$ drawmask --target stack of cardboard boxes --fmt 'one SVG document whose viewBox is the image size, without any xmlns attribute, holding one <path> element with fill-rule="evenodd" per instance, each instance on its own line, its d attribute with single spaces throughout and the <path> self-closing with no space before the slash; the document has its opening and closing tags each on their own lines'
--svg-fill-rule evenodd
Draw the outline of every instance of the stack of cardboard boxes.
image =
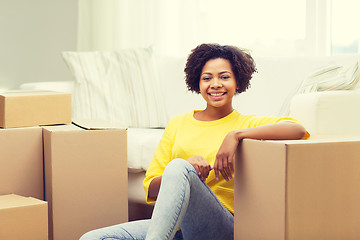
<svg viewBox="0 0 360 240">
<path fill-rule="evenodd" d="M 0 222 L 0 239 L 69 240 L 79 239 L 81 235 L 90 230 L 124 222 L 128 220 L 126 141 L 126 129 L 116 128 L 103 124 L 93 127 L 91 123 L 72 124 L 71 111 L 71 94 L 45 91 L 13 91 L 0 95 Z"/>
</svg>

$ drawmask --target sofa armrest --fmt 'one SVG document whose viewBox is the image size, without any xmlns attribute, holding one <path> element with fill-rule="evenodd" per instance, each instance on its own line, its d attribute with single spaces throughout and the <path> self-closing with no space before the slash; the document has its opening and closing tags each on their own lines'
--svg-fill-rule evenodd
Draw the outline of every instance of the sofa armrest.
<svg viewBox="0 0 360 240">
<path fill-rule="evenodd" d="M 290 116 L 295 118 L 302 122 L 305 127 L 311 134 L 330 135 L 338 134 L 345 135 L 360 135 L 360 112 L 359 108 L 360 100 L 360 89 L 356 90 L 331 91 L 310 93 L 295 95 L 292 99 L 290 105 Z"/>
</svg>

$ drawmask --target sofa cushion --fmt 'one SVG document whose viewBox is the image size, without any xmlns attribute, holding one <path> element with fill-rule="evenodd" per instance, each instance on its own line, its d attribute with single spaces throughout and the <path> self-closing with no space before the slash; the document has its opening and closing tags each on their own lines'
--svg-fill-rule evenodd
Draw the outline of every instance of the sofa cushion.
<svg viewBox="0 0 360 240">
<path fill-rule="evenodd" d="M 164 103 L 163 93 L 154 64 L 152 48 L 141 48 L 137 49 L 128 49 L 119 51 L 103 52 L 96 51 L 92 52 L 64 52 L 63 57 L 76 79 L 74 95 L 74 117 L 81 119 L 91 119 L 104 120 L 119 123 L 126 127 L 165 127 L 168 121 Z"/>
<path fill-rule="evenodd" d="M 151 160 L 155 152 L 157 146 L 162 136 L 164 129 L 156 129 L 134 128 L 129 128 L 127 132 L 127 148 L 128 168 L 129 172 L 137 172 L 146 171 L 148 168 Z"/>
</svg>

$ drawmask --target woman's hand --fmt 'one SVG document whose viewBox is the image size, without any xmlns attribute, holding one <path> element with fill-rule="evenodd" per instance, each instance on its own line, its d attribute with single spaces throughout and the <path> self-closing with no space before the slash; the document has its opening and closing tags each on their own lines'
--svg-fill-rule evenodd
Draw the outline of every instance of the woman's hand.
<svg viewBox="0 0 360 240">
<path fill-rule="evenodd" d="M 281 122 L 245 129 L 235 130 L 228 133 L 224 139 L 222 143 L 216 156 L 214 167 L 215 174 L 217 181 L 219 178 L 219 171 L 227 182 L 229 180 L 232 178 L 232 174 L 234 170 L 233 161 L 235 152 L 239 142 L 240 141 L 245 138 L 263 140 L 291 140 L 300 139 L 304 137 L 308 137 L 307 133 L 304 127 L 298 123 L 288 122 Z"/>
<path fill-rule="evenodd" d="M 238 145 L 239 141 L 239 139 L 237 135 L 236 136 L 236 131 L 232 131 L 227 134 L 222 143 L 216 156 L 216 159 L 214 165 L 214 169 L 215 175 L 217 180 L 219 180 L 219 171 L 226 181 L 228 181 L 233 178 L 232 177 L 232 173 L 234 172 L 234 167 L 233 163 L 234 155 Z"/>
<path fill-rule="evenodd" d="M 199 176 L 202 181 L 205 181 L 208 176 L 210 171 L 213 169 L 211 165 L 201 156 L 195 156 L 188 159 L 187 160 L 195 169 L 197 172 Z"/>
</svg>

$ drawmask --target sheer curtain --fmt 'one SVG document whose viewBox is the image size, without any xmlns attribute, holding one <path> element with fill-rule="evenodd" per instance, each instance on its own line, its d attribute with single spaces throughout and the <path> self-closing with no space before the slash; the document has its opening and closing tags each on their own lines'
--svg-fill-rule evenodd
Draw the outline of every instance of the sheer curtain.
<svg viewBox="0 0 360 240">
<path fill-rule="evenodd" d="M 154 44 L 154 1 L 138 0 L 79 0 L 78 41 L 78 51 L 97 50 L 113 50 L 127 48 L 148 46 Z"/>
<path fill-rule="evenodd" d="M 107 50 L 115 50 L 138 47 L 144 47 L 153 46 L 159 54 L 176 55 L 192 47 L 198 38 L 200 23 L 198 14 L 200 5 L 200 0 L 125 0 L 79 0 L 78 41 L 78 51 Z"/>
<path fill-rule="evenodd" d="M 168 55 L 184 55 L 189 53 L 192 48 L 203 42 L 217 42 L 221 44 L 230 44 L 249 49 L 256 55 L 286 56 L 325 55 L 330 51 L 316 51 L 325 45 L 330 41 L 328 31 L 323 31 L 324 27 L 317 27 L 319 24 L 313 24 L 315 19 L 327 26 L 329 22 L 321 20 L 328 15 L 328 3 L 332 0 L 274 0 L 270 1 L 266 0 L 176 0 L 79 0 L 78 50 L 82 51 L 91 50 L 115 50 L 127 48 L 153 46 L 157 53 Z M 315 9 L 325 9 L 319 12 Z"/>
</svg>

